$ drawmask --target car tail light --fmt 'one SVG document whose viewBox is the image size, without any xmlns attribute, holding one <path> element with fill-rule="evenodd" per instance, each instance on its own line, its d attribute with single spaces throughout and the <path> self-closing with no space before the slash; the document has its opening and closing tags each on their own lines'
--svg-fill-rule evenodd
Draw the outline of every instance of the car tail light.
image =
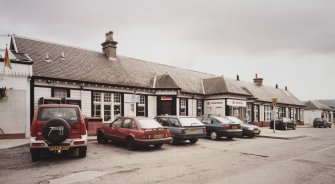
<svg viewBox="0 0 335 184">
<path fill-rule="evenodd" d="M 223 127 L 229 129 L 230 127 L 230 125 L 228 124 L 224 124 Z"/>
<path fill-rule="evenodd" d="M 206 133 L 206 128 L 203 128 L 203 133 Z"/>
<path fill-rule="evenodd" d="M 72 144 L 77 145 L 85 144 L 85 141 L 76 141 Z"/>
<path fill-rule="evenodd" d="M 32 143 L 32 146 L 35 147 L 41 147 L 45 145 L 44 143 Z"/>
<path fill-rule="evenodd" d="M 185 129 L 181 129 L 181 134 L 185 134 Z"/>
</svg>

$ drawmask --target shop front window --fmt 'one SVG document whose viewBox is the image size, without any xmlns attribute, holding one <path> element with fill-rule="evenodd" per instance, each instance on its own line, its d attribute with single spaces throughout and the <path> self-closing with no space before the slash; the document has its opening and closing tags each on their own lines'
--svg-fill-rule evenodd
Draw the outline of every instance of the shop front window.
<svg viewBox="0 0 335 184">
<path fill-rule="evenodd" d="M 252 122 L 252 104 L 247 104 L 247 122 Z"/>
<path fill-rule="evenodd" d="M 93 98 L 92 96 L 93 106 L 93 116 L 96 117 L 102 117 L 104 122 L 110 122 L 114 119 L 115 119 L 121 115 L 121 94 L 119 93 L 98 92 L 97 92 L 93 92 Z"/>
<path fill-rule="evenodd" d="M 68 93 L 67 89 L 54 89 L 54 95 L 53 93 L 54 96 L 52 97 L 61 98 L 66 98 L 67 97 L 67 93 Z"/>
<path fill-rule="evenodd" d="M 203 105 L 202 100 L 197 100 L 197 116 L 201 116 L 204 114 L 202 112 L 204 111 L 202 110 L 203 109 L 202 105 L 202 103 Z"/>
</svg>

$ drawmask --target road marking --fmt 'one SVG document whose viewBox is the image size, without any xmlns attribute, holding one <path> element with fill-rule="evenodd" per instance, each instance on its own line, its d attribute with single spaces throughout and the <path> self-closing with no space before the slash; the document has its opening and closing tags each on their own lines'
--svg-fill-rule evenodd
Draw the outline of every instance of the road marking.
<svg viewBox="0 0 335 184">
<path fill-rule="evenodd" d="M 73 183 L 86 181 L 91 180 L 93 179 L 104 175 L 108 173 L 105 172 L 97 171 L 85 171 L 81 172 L 75 173 L 60 178 L 49 180 L 49 184 L 69 184 Z"/>
</svg>

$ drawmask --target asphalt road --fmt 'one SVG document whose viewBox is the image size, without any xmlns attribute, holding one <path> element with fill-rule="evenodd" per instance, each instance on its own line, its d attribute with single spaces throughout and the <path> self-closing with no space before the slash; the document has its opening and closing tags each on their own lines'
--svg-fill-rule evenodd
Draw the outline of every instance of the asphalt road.
<svg viewBox="0 0 335 184">
<path fill-rule="evenodd" d="M 99 145 L 96 141 L 90 142 L 87 157 L 82 159 L 76 158 L 75 153 L 63 155 L 46 155 L 43 161 L 33 163 L 30 159 L 29 147 L 14 148 L 0 151 L 0 183 L 96 183 L 175 183 L 219 183 L 278 184 L 302 183 L 306 184 L 331 184 L 335 183 L 335 128 L 328 129 L 300 128 L 309 137 L 291 140 L 286 140 L 262 138 L 246 138 L 229 141 L 224 139 L 216 141 L 204 139 L 193 145 L 187 143 L 178 145 L 165 145 L 159 149 L 148 148 L 136 151 L 128 151 L 123 145 L 111 144 Z"/>
</svg>

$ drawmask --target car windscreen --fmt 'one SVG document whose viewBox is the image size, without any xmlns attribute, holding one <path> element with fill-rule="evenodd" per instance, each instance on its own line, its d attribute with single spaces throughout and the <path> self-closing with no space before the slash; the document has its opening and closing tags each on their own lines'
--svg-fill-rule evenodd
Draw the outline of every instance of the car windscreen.
<svg viewBox="0 0 335 184">
<path fill-rule="evenodd" d="M 234 122 L 228 119 L 229 118 L 219 117 L 215 117 L 215 119 L 216 119 L 220 122 L 225 124 L 234 123 Z"/>
<path fill-rule="evenodd" d="M 205 125 L 198 120 L 198 119 L 191 117 L 181 117 L 183 118 L 179 118 L 180 122 L 183 126 L 203 126 Z"/>
<path fill-rule="evenodd" d="M 242 124 L 244 122 L 239 119 L 235 117 L 230 116 L 232 117 L 227 117 L 228 119 L 236 123 Z"/>
<path fill-rule="evenodd" d="M 43 121 L 47 121 L 54 118 L 61 118 L 68 122 L 69 123 L 79 123 L 80 121 L 79 115 L 76 108 L 63 108 L 55 107 L 49 108 L 44 107 L 46 108 L 40 108 L 39 111 L 38 116 L 38 120 Z"/>
<path fill-rule="evenodd" d="M 141 128 L 146 129 L 161 128 L 163 128 L 161 124 L 159 124 L 156 120 L 152 119 L 139 119 L 138 121 L 141 127 Z"/>
</svg>

